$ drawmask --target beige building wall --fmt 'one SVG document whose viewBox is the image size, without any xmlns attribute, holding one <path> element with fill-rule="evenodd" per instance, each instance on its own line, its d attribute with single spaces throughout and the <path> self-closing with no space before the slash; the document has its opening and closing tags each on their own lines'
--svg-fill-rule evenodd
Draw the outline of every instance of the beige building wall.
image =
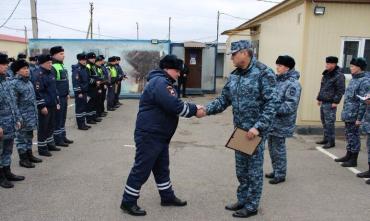
<svg viewBox="0 0 370 221">
<path fill-rule="evenodd" d="M 230 75 L 230 74 L 235 68 L 231 60 L 231 55 L 227 55 L 227 54 L 230 50 L 231 46 L 231 42 L 242 40 L 250 40 L 250 31 L 248 30 L 244 30 L 239 32 L 233 33 L 233 35 L 229 35 L 229 36 L 226 42 L 226 52 L 224 56 L 224 71 L 223 77 L 226 78 Z"/>
<path fill-rule="evenodd" d="M 0 52 L 6 53 L 9 57 L 13 57 L 16 58 L 18 54 L 18 53 L 22 52 L 25 53 L 27 48 L 27 44 L 24 43 L 14 42 L 0 40 Z"/>
<path fill-rule="evenodd" d="M 316 104 L 316 97 L 320 87 L 320 83 L 325 64 L 325 58 L 330 55 L 341 57 L 342 49 L 342 37 L 370 37 L 370 4 L 350 4 L 328 3 L 320 3 L 320 6 L 326 6 L 326 11 L 324 16 L 315 16 L 313 12 L 314 7 L 310 1 L 306 3 L 306 15 L 307 15 L 303 53 L 303 64 L 302 71 L 304 74 L 302 78 L 303 93 L 301 99 L 301 108 L 299 116 L 299 123 L 302 125 L 309 125 L 320 124 L 319 108 Z M 337 120 L 340 120 L 340 116 L 343 100 L 337 112 Z"/>
</svg>

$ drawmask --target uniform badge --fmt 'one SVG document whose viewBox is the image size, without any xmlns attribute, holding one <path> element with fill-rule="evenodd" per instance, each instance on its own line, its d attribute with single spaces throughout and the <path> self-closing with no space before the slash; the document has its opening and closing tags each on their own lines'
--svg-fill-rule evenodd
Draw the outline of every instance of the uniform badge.
<svg viewBox="0 0 370 221">
<path fill-rule="evenodd" d="M 40 83 L 38 82 L 36 82 L 35 86 L 36 90 L 39 90 L 40 86 Z"/>
<path fill-rule="evenodd" d="M 167 89 L 169 93 L 173 96 L 176 96 L 176 93 L 172 86 L 167 86 Z"/>
<path fill-rule="evenodd" d="M 296 92 L 296 88 L 292 87 L 292 89 L 291 87 L 289 93 L 290 95 L 291 96 L 295 96 Z"/>
</svg>

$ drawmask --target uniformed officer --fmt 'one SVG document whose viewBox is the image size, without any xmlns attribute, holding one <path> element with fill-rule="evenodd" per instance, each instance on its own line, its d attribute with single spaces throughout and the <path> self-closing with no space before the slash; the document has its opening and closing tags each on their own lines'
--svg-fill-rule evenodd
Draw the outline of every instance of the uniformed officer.
<svg viewBox="0 0 370 221">
<path fill-rule="evenodd" d="M 117 71 L 115 63 L 116 63 L 116 57 L 114 56 L 108 58 L 107 70 L 108 70 L 110 80 L 108 85 L 107 104 L 107 109 L 108 111 L 112 111 L 116 110 L 115 105 L 115 93 L 117 89 L 117 84 L 116 83 L 118 74 Z"/>
<path fill-rule="evenodd" d="M 38 70 L 37 60 L 37 56 L 30 56 L 29 59 L 29 70 L 30 74 L 29 72 L 31 82 L 34 82 L 34 76 L 36 72 L 37 68 Z"/>
<path fill-rule="evenodd" d="M 360 139 L 360 134 L 359 127 L 366 111 L 366 107 L 363 105 L 361 105 L 362 101 L 358 96 L 365 97 L 369 91 L 370 85 L 370 79 L 365 72 L 367 65 L 365 58 L 353 58 L 350 63 L 350 70 L 352 75 L 352 79 L 349 83 L 344 95 L 344 105 L 341 117 L 345 124 L 345 133 L 347 145 L 346 147 L 347 151 L 346 155 L 344 157 L 335 159 L 336 162 L 343 162 L 342 167 L 357 167 L 357 160 L 360 149 L 361 144 Z"/>
<path fill-rule="evenodd" d="M 72 65 L 72 81 L 75 98 L 75 112 L 78 129 L 83 130 L 88 130 L 91 126 L 86 125 L 86 117 L 87 99 L 87 95 L 89 88 L 89 77 L 86 69 L 86 65 L 87 59 L 85 54 L 83 53 L 79 53 L 81 54 L 77 54 L 77 58 L 78 62 L 76 65 Z"/>
<path fill-rule="evenodd" d="M 357 177 L 363 178 L 370 178 L 370 88 L 368 88 L 368 93 L 366 98 L 361 105 L 367 106 L 366 107 L 366 112 L 362 122 L 363 130 L 367 135 L 367 141 L 368 161 L 369 170 L 367 171 L 360 173 L 357 174 Z M 370 179 L 366 180 L 366 184 L 370 184 Z M 366 77 L 370 77 L 370 73 L 368 71 L 367 75 L 369 75 Z M 363 108 L 365 107 L 360 107 Z"/>
<path fill-rule="evenodd" d="M 67 138 L 66 135 L 65 125 L 66 121 L 68 107 L 69 87 L 68 73 L 64 66 L 63 62 L 65 57 L 64 50 L 61 46 L 55 46 L 50 49 L 50 54 L 53 58 L 52 73 L 55 77 L 56 82 L 57 94 L 59 98 L 60 105 L 60 109 L 56 110 L 55 123 L 54 137 L 55 143 L 58 147 L 59 146 L 67 147 L 74 142 Z"/>
<path fill-rule="evenodd" d="M 238 180 L 240 184 L 237 190 L 237 202 L 226 206 L 227 210 L 237 211 L 232 215 L 235 217 L 249 217 L 257 214 L 262 191 L 263 181 L 263 167 L 264 145 L 270 127 L 275 116 L 277 105 L 277 101 L 275 89 L 276 87 L 276 77 L 272 69 L 257 61 L 253 54 L 253 50 L 250 41 L 243 40 L 231 43 L 231 51 L 233 63 L 237 67 L 231 74 L 219 97 L 206 106 L 206 115 L 211 115 L 223 112 L 230 104 L 233 108 L 234 120 L 234 126 L 248 131 L 247 138 L 252 139 L 257 136 L 261 136 L 262 140 L 253 155 L 247 155 L 236 150 L 236 172 Z"/>
<path fill-rule="evenodd" d="M 13 79 L 15 75 L 11 69 L 12 68 L 8 68 L 6 72 L 6 77 L 8 80 L 12 80 Z M 9 58 L 9 64 L 7 65 L 11 66 L 12 63 L 16 61 L 14 58 Z"/>
<path fill-rule="evenodd" d="M 105 57 L 103 55 L 99 55 L 96 60 L 95 63 L 96 71 L 97 75 L 97 79 L 101 82 L 98 87 L 97 100 L 97 116 L 100 117 L 105 117 L 107 114 L 108 113 L 104 111 L 104 103 L 106 92 L 105 88 L 106 86 L 106 77 L 104 71 L 104 61 Z"/>
<path fill-rule="evenodd" d="M 335 126 L 337 107 L 340 102 L 343 95 L 345 91 L 345 79 L 344 74 L 340 72 L 340 68 L 337 66 L 338 58 L 333 56 L 326 57 L 326 69 L 323 73 L 320 90 L 317 99 L 318 104 L 320 107 L 320 116 L 324 131 L 324 139 L 315 143 L 320 144 L 324 144 L 323 148 L 326 149 L 331 148 L 335 146 Z"/>
<path fill-rule="evenodd" d="M 102 59 L 102 63 L 101 68 L 103 72 L 103 81 L 104 85 L 102 89 L 103 98 L 102 105 L 101 110 L 102 108 L 103 118 L 105 115 L 106 117 L 108 113 L 105 108 L 105 102 L 107 99 L 108 84 L 110 79 L 109 78 L 109 73 L 106 67 L 106 61 L 104 56 L 102 55 L 100 55 Z"/>
<path fill-rule="evenodd" d="M 55 76 L 51 71 L 52 67 L 52 58 L 48 53 L 47 55 L 43 54 L 38 57 L 38 62 L 40 67 L 38 71 L 37 77 L 35 80 L 34 85 L 36 97 L 36 102 L 38 109 L 38 151 L 41 156 L 51 157 L 53 155 L 48 151 L 60 151 L 60 148 L 56 147 L 54 140 L 55 118 L 56 110 L 60 108 L 59 103 L 59 99 L 57 95 L 56 83 Z"/>
<path fill-rule="evenodd" d="M 14 175 L 11 171 L 11 155 L 12 155 L 14 139 L 16 130 L 21 127 L 21 117 L 19 111 L 15 102 L 14 91 L 12 87 L 12 83 L 8 80 L 6 80 L 6 75 L 9 63 L 8 56 L 4 54 L 0 53 L 0 155 L 0 186 L 4 188 L 11 188 L 15 186 L 10 181 L 21 181 L 25 179 L 25 176 L 20 176 Z"/>
<path fill-rule="evenodd" d="M 32 148 L 33 142 L 33 133 L 37 128 L 38 117 L 37 114 L 36 98 L 34 89 L 33 85 L 30 80 L 29 65 L 25 60 L 18 60 L 13 63 L 11 67 L 13 71 L 16 75 L 13 81 L 13 86 L 15 94 L 16 102 L 18 108 L 22 118 L 22 125 L 21 129 L 16 132 L 16 137 L 15 141 L 17 149 L 19 154 L 20 162 L 19 161 L 20 166 L 27 168 L 33 168 L 36 166 L 32 163 L 40 163 L 43 161 L 33 156 Z"/>
<path fill-rule="evenodd" d="M 271 129 L 268 138 L 268 144 L 269 152 L 272 164 L 273 172 L 265 175 L 266 177 L 272 179 L 268 182 L 271 184 L 276 184 L 286 181 L 287 162 L 286 137 L 292 137 L 295 129 L 296 123 L 297 111 L 300 99 L 301 90 L 301 86 L 298 80 L 300 76 L 299 72 L 294 69 L 295 65 L 295 60 L 286 54 L 285 56 L 279 56 L 276 61 L 277 82 L 276 91 L 278 102 L 278 106 L 275 118 L 273 121 Z"/>
<path fill-rule="evenodd" d="M 96 72 L 95 62 L 96 60 L 96 54 L 92 52 L 91 52 L 87 54 L 87 66 L 86 64 L 87 71 L 89 75 L 89 90 L 87 98 L 87 111 L 86 116 L 88 125 L 89 124 L 96 124 L 96 122 L 101 122 L 101 118 L 97 117 L 97 99 L 98 89 L 101 82 L 100 82 Z"/>
<path fill-rule="evenodd" d="M 145 88 L 140 100 L 139 111 L 137 116 L 135 133 L 136 153 L 134 165 L 127 180 L 123 195 L 121 209 L 132 215 L 139 216 L 143 216 L 147 213 L 137 205 L 141 187 L 147 180 L 152 171 L 161 197 L 161 206 L 184 206 L 188 203 L 179 199 L 175 196 L 169 174 L 169 143 L 177 128 L 179 117 L 191 117 L 197 115 L 197 106 L 193 104 L 181 101 L 178 97 L 173 85 L 179 76 L 179 72 L 182 68 L 183 62 L 174 55 L 166 55 L 160 62 L 160 70 L 156 70 L 149 73 L 147 86 Z"/>
<path fill-rule="evenodd" d="M 121 88 L 123 79 L 127 78 L 126 74 L 124 73 L 120 64 L 121 60 L 122 59 L 118 56 L 116 56 L 116 63 L 117 77 L 116 85 L 115 102 L 114 101 L 116 109 L 117 108 L 123 104 L 119 101 L 119 99 L 121 92 Z"/>
</svg>

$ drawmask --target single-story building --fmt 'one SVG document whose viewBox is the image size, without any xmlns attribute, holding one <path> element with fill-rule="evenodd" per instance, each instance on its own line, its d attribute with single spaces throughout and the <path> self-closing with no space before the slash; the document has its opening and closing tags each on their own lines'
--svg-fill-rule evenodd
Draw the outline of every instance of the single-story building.
<svg viewBox="0 0 370 221">
<path fill-rule="evenodd" d="M 339 66 L 343 67 L 343 72 L 349 74 L 349 62 L 354 57 L 365 57 L 369 64 L 370 64 L 370 0 L 351 0 L 347 1 L 339 0 L 286 0 L 273 7 L 232 30 L 228 30 L 222 33 L 229 36 L 227 43 L 228 50 L 229 50 L 231 41 L 242 39 L 250 39 L 254 45 L 256 55 L 260 61 L 275 69 L 276 58 L 280 55 L 289 55 L 295 58 L 296 62 L 296 69 L 301 72 L 301 76 L 300 81 L 303 88 L 297 121 L 297 125 L 312 126 L 320 124 L 319 108 L 316 103 L 316 97 L 320 87 L 320 83 L 325 64 L 325 58 L 330 55 L 339 57 Z M 226 78 L 233 68 L 227 61 L 224 70 Z M 340 106 L 338 110 L 337 119 L 340 120 L 340 114 L 343 106 Z M 370 65 L 367 70 L 370 71 Z M 351 78 L 348 74 L 346 77 Z"/>
<path fill-rule="evenodd" d="M 0 52 L 3 53 L 7 54 L 9 57 L 13 57 L 16 58 L 19 53 L 26 53 L 27 51 L 27 41 L 26 39 L 21 37 L 13 36 L 8 35 L 0 34 Z"/>
</svg>

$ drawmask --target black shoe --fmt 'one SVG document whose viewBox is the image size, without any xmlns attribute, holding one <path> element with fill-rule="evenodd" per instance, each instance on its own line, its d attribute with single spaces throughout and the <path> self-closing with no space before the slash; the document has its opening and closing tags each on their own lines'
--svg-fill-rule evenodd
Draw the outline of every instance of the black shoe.
<svg viewBox="0 0 370 221">
<path fill-rule="evenodd" d="M 340 158 L 337 158 L 333 161 L 338 162 L 344 162 L 348 161 L 351 155 L 351 152 L 347 151 L 345 156 Z"/>
<path fill-rule="evenodd" d="M 125 212 L 131 215 L 136 216 L 145 216 L 147 214 L 145 210 L 141 209 L 138 205 L 134 204 L 135 205 L 124 204 L 126 203 L 122 202 L 120 208 Z"/>
<path fill-rule="evenodd" d="M 79 130 L 88 130 L 89 128 L 85 126 L 81 126 L 83 127 L 78 127 Z"/>
<path fill-rule="evenodd" d="M 370 179 L 365 182 L 365 183 L 370 185 Z"/>
<path fill-rule="evenodd" d="M 115 111 L 116 109 L 112 107 L 113 108 L 107 108 L 108 111 Z"/>
<path fill-rule="evenodd" d="M 114 108 L 117 109 L 121 106 L 119 105 L 115 105 Z"/>
<path fill-rule="evenodd" d="M 69 139 L 65 137 L 64 140 L 65 143 L 69 144 L 73 144 L 74 141 Z"/>
<path fill-rule="evenodd" d="M 63 142 L 57 142 L 55 145 L 57 146 L 66 147 L 70 146 L 68 144 L 62 141 Z M 48 149 L 51 151 L 52 151 L 50 148 Z"/>
<path fill-rule="evenodd" d="M 20 158 L 19 164 L 21 167 L 30 168 L 35 168 L 35 165 L 31 162 L 30 161 L 28 157 L 27 153 L 21 153 L 23 154 L 19 154 L 19 158 Z"/>
<path fill-rule="evenodd" d="M 107 115 L 109 113 L 107 111 L 103 111 L 102 113 Z"/>
<path fill-rule="evenodd" d="M 22 181 L 26 178 L 24 176 L 20 176 L 16 175 L 11 172 L 10 166 L 5 166 L 7 167 L 3 167 L 4 174 L 7 180 L 10 181 Z"/>
<path fill-rule="evenodd" d="M 33 163 L 40 163 L 43 161 L 40 159 L 35 157 L 33 154 L 32 150 L 27 150 L 27 153 L 26 151 L 29 161 Z"/>
<path fill-rule="evenodd" d="M 87 124 L 97 124 L 96 121 L 91 120 L 87 120 Z"/>
<path fill-rule="evenodd" d="M 317 141 L 316 144 L 318 144 L 323 145 L 328 143 L 328 141 L 324 139 L 320 141 Z"/>
<path fill-rule="evenodd" d="M 271 184 L 276 184 L 280 183 L 285 182 L 285 178 L 278 178 L 276 177 L 272 179 L 268 182 Z"/>
<path fill-rule="evenodd" d="M 273 179 L 275 176 L 273 172 L 265 174 L 265 177 L 271 179 Z"/>
<path fill-rule="evenodd" d="M 235 212 L 232 216 L 238 218 L 247 218 L 252 216 L 257 215 L 258 211 L 257 210 L 255 211 L 250 211 L 245 208 L 243 208 Z"/>
<path fill-rule="evenodd" d="M 342 167 L 357 167 L 357 163 L 358 155 L 360 153 L 351 153 L 351 155 L 348 161 L 345 161 L 343 164 L 342 162 Z"/>
<path fill-rule="evenodd" d="M 47 150 L 39 150 L 38 153 L 40 156 L 50 157 L 53 155 Z"/>
<path fill-rule="evenodd" d="M 13 188 L 14 186 L 5 176 L 3 168 L 0 168 L 0 186 L 4 188 Z"/>
<path fill-rule="evenodd" d="M 322 147 L 325 149 L 327 149 L 335 147 L 335 143 L 333 142 L 329 142 L 327 143 Z"/>
<path fill-rule="evenodd" d="M 99 118 L 92 119 L 96 122 L 101 122 L 103 120 L 100 118 Z"/>
<path fill-rule="evenodd" d="M 357 177 L 362 178 L 370 178 L 370 170 L 368 171 L 367 171 L 360 173 L 357 174 Z"/>
<path fill-rule="evenodd" d="M 172 200 L 168 200 L 168 201 L 161 200 L 161 206 L 171 206 L 182 207 L 187 205 L 187 201 L 184 201 L 176 197 L 175 196 Z"/>
<path fill-rule="evenodd" d="M 240 202 L 235 202 L 237 203 L 232 203 L 225 206 L 225 209 L 228 210 L 233 211 L 237 211 L 243 208 L 245 206 L 238 203 Z"/>
<path fill-rule="evenodd" d="M 89 129 L 92 127 L 90 126 L 85 124 L 84 126 L 88 128 Z"/>
<path fill-rule="evenodd" d="M 49 151 L 61 151 L 61 149 L 57 147 L 53 144 L 48 144 L 47 146 Z"/>
<path fill-rule="evenodd" d="M 118 101 L 117 104 L 118 105 L 120 106 L 124 104 Z"/>
<path fill-rule="evenodd" d="M 101 115 L 102 117 L 106 117 L 107 115 L 107 113 L 102 113 Z"/>
</svg>

